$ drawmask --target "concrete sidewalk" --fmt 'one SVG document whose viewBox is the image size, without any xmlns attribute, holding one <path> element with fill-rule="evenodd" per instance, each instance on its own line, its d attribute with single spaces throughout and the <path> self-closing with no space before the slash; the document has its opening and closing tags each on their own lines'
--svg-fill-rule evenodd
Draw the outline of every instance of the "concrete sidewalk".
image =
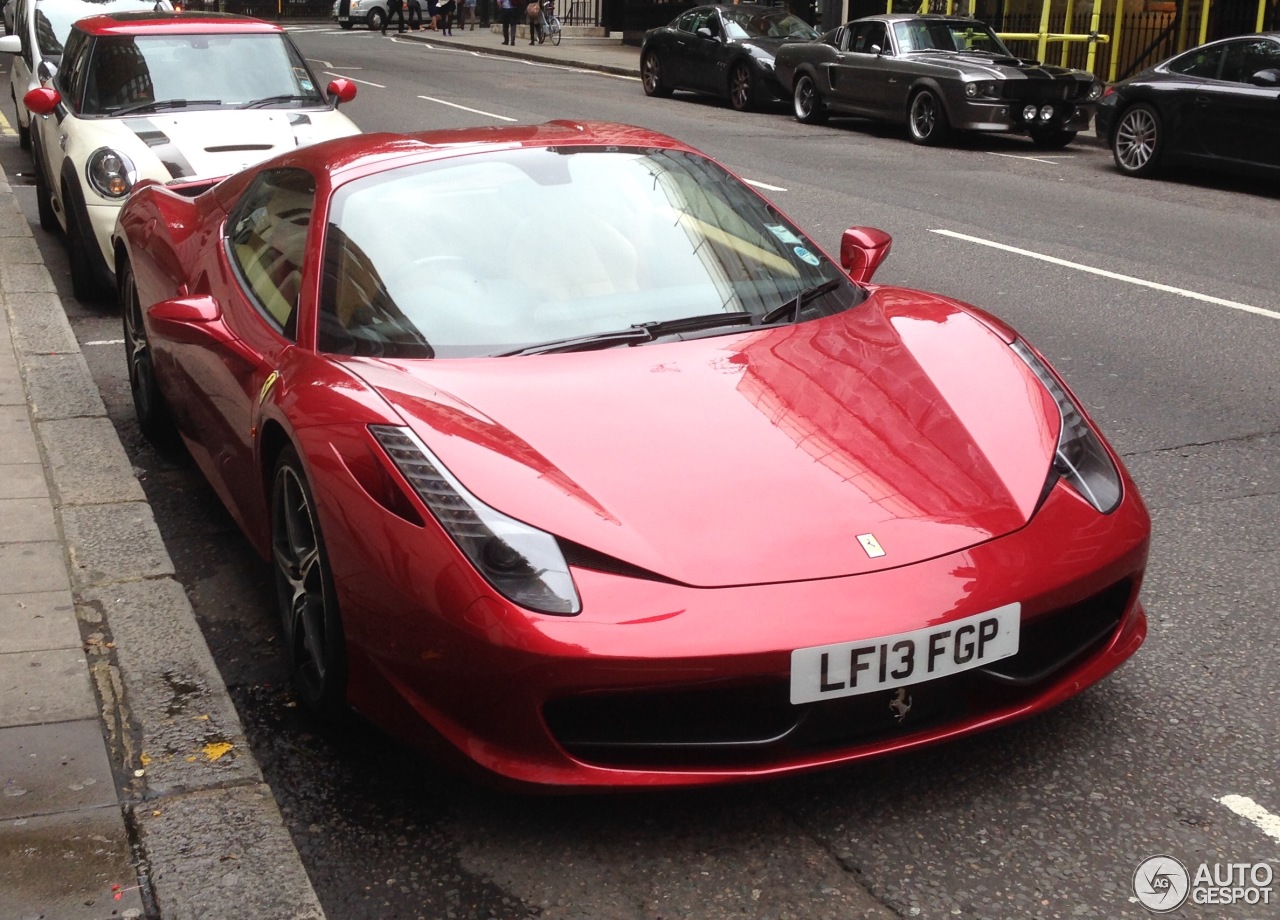
<svg viewBox="0 0 1280 920">
<path fill-rule="evenodd" d="M 325 916 L 265 782 L 160 536 L 150 507 L 109 418 L 7 176 L 0 170 L 0 619 L 0 918 L 7 920 L 195 920 L 223 914 L 260 920 L 308 920 Z M 477 27 L 448 36 L 416 31 L 395 38 L 632 76 L 638 75 L 638 51 L 615 40 L 565 36 L 560 47 L 549 44 L 502 46 L 500 33 Z"/>
</svg>

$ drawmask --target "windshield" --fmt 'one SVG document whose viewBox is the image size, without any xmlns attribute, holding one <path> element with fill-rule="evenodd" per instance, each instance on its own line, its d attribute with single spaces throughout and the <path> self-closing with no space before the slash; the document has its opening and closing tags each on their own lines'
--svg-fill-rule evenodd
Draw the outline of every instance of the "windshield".
<svg viewBox="0 0 1280 920">
<path fill-rule="evenodd" d="M 914 20 L 894 23 L 893 28 L 902 52 L 933 50 L 983 52 L 1009 57 L 1013 56 L 996 35 L 984 24 L 974 21 L 936 21 Z"/>
<path fill-rule="evenodd" d="M 757 38 L 775 38 L 805 40 L 811 40 L 817 37 L 817 32 L 800 18 L 784 11 L 772 10 L 763 13 L 740 8 L 721 10 L 728 37 L 732 39 Z"/>
<path fill-rule="evenodd" d="M 98 39 L 86 79 L 83 111 L 87 114 L 110 114 L 152 103 L 196 101 L 203 106 L 237 107 L 269 100 L 272 105 L 312 105 L 324 103 L 303 60 L 282 34 L 181 34 L 148 36 L 109 36 Z"/>
<path fill-rule="evenodd" d="M 686 334 L 720 334 L 745 328 L 734 321 L 757 322 L 786 302 L 830 279 L 839 282 L 803 304 L 804 319 L 838 312 L 860 301 L 864 293 L 766 202 L 715 164 L 700 156 L 664 150 L 582 147 L 525 149 L 468 156 L 390 171 L 347 184 L 335 193 L 330 212 L 320 309 L 319 349 L 327 352 L 405 357 L 459 357 L 506 353 L 530 346 L 695 317 L 726 316 L 729 324 Z"/>
</svg>

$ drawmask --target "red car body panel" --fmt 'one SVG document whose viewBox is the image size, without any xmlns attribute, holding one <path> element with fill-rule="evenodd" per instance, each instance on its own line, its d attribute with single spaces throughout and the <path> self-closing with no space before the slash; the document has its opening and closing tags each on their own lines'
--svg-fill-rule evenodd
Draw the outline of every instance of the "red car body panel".
<svg viewBox="0 0 1280 920">
<path fill-rule="evenodd" d="M 132 264 L 151 337 L 157 377 L 196 462 L 264 558 L 270 551 L 269 481 L 275 453 L 285 441 L 298 448 L 315 496 L 349 648 L 348 700 L 371 719 L 484 772 L 520 784 L 578 786 L 697 785 L 817 768 L 963 735 L 1050 708 L 1105 676 L 1135 651 L 1147 631 L 1139 597 L 1151 525 L 1136 488 L 1115 456 L 1124 494 L 1117 509 L 1102 515 L 1062 481 L 1045 490 L 1061 423 L 1055 401 L 1010 347 L 1014 331 L 985 313 L 939 296 L 881 286 L 851 311 L 798 324 L 641 347 L 519 357 L 408 361 L 323 355 L 314 350 L 322 246 L 330 196 L 344 182 L 397 166 L 501 145 L 628 144 L 688 150 L 670 138 L 626 126 L 545 126 L 346 138 L 314 145 L 229 178 L 193 199 L 144 182 L 120 214 L 117 257 Z M 617 724 L 641 723 L 653 699 L 694 711 L 740 692 L 784 721 L 791 650 L 942 625 L 1012 603 L 1022 604 L 1024 671 L 911 689 L 947 716 L 838 738 L 786 734 L 723 758 L 701 749 L 682 759 L 612 743 Z M 620 568 L 569 558 L 583 610 L 573 617 L 534 613 L 503 598 L 467 560 L 368 431 L 369 424 L 408 425 L 471 492 L 503 513 L 619 563 Z M 278 334 L 245 296 L 221 239 L 226 215 L 260 170 L 285 163 L 308 169 L 317 179 L 295 343 Z M 1055 648 L 1077 621 L 1101 626 L 1061 656 Z M 854 537 L 873 532 L 888 554 L 871 559 Z M 210 303 L 219 315 L 185 323 L 177 319 Z"/>
</svg>

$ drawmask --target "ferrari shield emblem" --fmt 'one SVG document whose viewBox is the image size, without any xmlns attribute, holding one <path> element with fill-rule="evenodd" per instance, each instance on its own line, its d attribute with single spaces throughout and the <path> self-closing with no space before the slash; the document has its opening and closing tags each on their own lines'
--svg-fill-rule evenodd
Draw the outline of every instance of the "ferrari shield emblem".
<svg viewBox="0 0 1280 920">
<path fill-rule="evenodd" d="M 873 534 L 868 533 L 857 535 L 857 539 L 866 553 L 871 558 L 877 558 L 885 555 L 885 551 Z"/>
</svg>

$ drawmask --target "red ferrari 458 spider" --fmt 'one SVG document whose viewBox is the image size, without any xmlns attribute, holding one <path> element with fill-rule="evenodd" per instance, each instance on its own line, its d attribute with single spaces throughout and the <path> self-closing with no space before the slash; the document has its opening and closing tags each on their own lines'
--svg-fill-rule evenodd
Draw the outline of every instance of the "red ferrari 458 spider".
<svg viewBox="0 0 1280 920">
<path fill-rule="evenodd" d="M 1065 384 L 1030 345 L 993 316 L 941 296 L 869 283 L 891 240 L 870 227 L 845 231 L 838 265 L 768 201 L 709 158 L 666 136 L 628 126 L 558 122 L 537 126 L 346 137 L 296 150 L 214 184 L 183 188 L 143 182 L 119 214 L 115 253 L 133 399 L 148 437 L 179 436 L 255 547 L 274 564 L 286 651 L 301 700 L 323 715 L 351 707 L 383 726 L 515 784 L 560 787 L 690 785 L 787 774 L 954 738 L 1049 709 L 1105 676 L 1139 648 L 1147 628 L 1138 597 L 1149 545 L 1149 518 L 1132 481 Z"/>
</svg>

